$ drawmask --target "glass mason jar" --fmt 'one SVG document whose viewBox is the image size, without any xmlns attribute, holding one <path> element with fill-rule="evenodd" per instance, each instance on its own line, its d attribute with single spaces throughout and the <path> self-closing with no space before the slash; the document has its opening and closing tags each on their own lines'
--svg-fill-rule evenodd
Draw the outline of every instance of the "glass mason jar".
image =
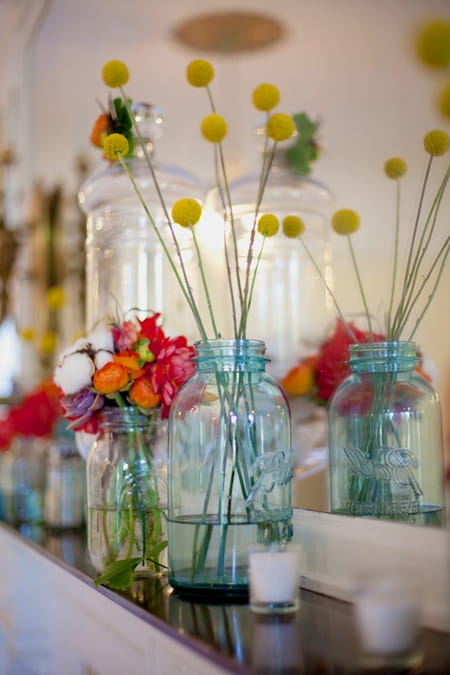
<svg viewBox="0 0 450 675">
<path fill-rule="evenodd" d="M 44 501 L 44 518 L 46 527 L 57 530 L 81 528 L 84 522 L 85 473 L 85 464 L 77 449 L 74 437 L 54 439 L 50 445 L 46 466 L 46 481 Z"/>
<path fill-rule="evenodd" d="M 87 458 L 87 538 L 89 554 L 94 567 L 100 572 L 104 572 L 107 566 L 116 561 L 135 558 L 140 560 L 135 569 L 135 575 L 160 573 L 164 564 L 163 554 L 167 545 L 163 487 L 166 445 L 166 424 L 159 419 L 142 414 L 130 407 L 118 408 L 104 408 L 99 431 Z"/>
<path fill-rule="evenodd" d="M 331 512 L 425 524 L 442 524 L 445 519 L 444 492 L 444 467 L 442 425 L 439 398 L 430 385 L 417 371 L 417 349 L 413 342 L 392 341 L 350 345 L 349 361 L 351 373 L 340 385 L 332 397 L 329 410 L 330 496 Z"/>
<path fill-rule="evenodd" d="M 248 321 L 253 333 L 264 339 L 270 359 L 269 372 L 278 379 L 284 376 L 300 359 L 314 353 L 322 340 L 324 331 L 334 316 L 334 306 L 316 269 L 299 241 L 287 238 L 280 230 L 277 235 L 266 239 L 261 259 L 258 263 L 258 282 L 255 287 Z M 266 185 L 259 214 L 270 213 L 276 215 L 281 225 L 284 218 L 289 215 L 301 217 L 305 224 L 305 231 L 302 237 L 317 262 L 328 282 L 332 287 L 331 247 L 329 222 L 334 200 L 332 194 L 324 184 L 310 177 L 293 173 L 287 166 L 281 154 L 277 155 Z M 229 183 L 239 255 L 243 269 L 246 264 L 250 233 L 252 228 L 259 185 L 259 177 L 255 175 L 245 175 Z M 221 214 L 223 210 L 218 190 L 212 190 L 207 197 L 213 209 Z M 277 307 L 276 322 L 267 307 Z M 252 265 L 256 266 L 258 257 L 255 252 Z M 220 287 L 224 288 L 226 284 L 222 278 Z M 255 251 L 259 245 L 256 238 Z"/>
<path fill-rule="evenodd" d="M 188 594 L 234 596 L 248 593 L 247 558 L 248 546 L 254 543 L 289 540 L 292 535 L 291 483 L 293 462 L 289 405 L 275 380 L 265 373 L 265 346 L 263 342 L 251 340 L 210 340 L 196 343 L 197 372 L 179 391 L 172 404 L 169 417 L 168 527 L 169 581 L 175 588 Z"/>
<path fill-rule="evenodd" d="M 86 261 L 86 325 L 89 330 L 101 321 L 138 308 L 145 315 L 149 310 L 163 312 L 166 332 L 170 334 L 184 334 L 192 341 L 197 335 L 195 325 L 157 235 L 144 210 L 127 175 L 117 161 L 90 178 L 81 188 L 79 195 L 80 206 L 87 216 Z M 148 154 L 152 159 L 155 174 L 169 212 L 174 202 L 181 198 L 203 199 L 203 192 L 198 181 L 190 174 L 182 170 L 161 165 L 154 158 L 154 142 L 162 122 L 161 113 L 153 106 L 141 103 L 132 107 Z M 177 252 L 170 236 L 166 217 L 141 145 L 136 143 L 135 157 L 125 160 L 157 225 L 160 230 L 176 263 L 179 268 Z M 179 246 L 194 294 L 198 285 L 198 270 L 191 231 L 175 225 Z"/>
<path fill-rule="evenodd" d="M 17 526 L 22 524 L 39 525 L 43 523 L 44 517 L 44 497 L 46 477 L 46 461 L 48 450 L 48 439 L 37 437 L 24 437 L 18 436 L 13 441 L 10 447 L 4 454 L 2 458 L 0 484 L 0 490 L 3 496 L 3 516 L 5 521 Z"/>
</svg>

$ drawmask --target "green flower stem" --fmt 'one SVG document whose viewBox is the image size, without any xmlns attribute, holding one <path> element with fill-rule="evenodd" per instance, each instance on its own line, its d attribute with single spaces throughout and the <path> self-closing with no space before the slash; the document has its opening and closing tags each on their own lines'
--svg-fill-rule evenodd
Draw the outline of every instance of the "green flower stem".
<svg viewBox="0 0 450 675">
<path fill-rule="evenodd" d="M 172 257 L 151 213 L 148 208 L 140 190 L 126 163 L 121 156 L 119 158 L 120 163 L 132 184 L 140 202 L 145 211 L 146 215 L 156 234 L 163 249 L 167 259 L 174 273 L 185 298 L 194 316 L 202 339 L 207 340 L 207 334 L 202 322 L 200 314 L 192 294 L 189 283 L 186 287 L 179 274 Z"/>
<path fill-rule="evenodd" d="M 299 239 L 307 255 L 314 267 L 331 298 L 337 311 L 339 316 L 342 321 L 345 328 L 352 342 L 358 342 L 348 322 L 347 322 L 334 294 L 324 276 L 309 248 L 300 235 Z"/>
<path fill-rule="evenodd" d="M 209 290 L 205 274 L 203 262 L 195 230 L 195 226 L 191 226 L 190 228 L 192 235 L 197 257 L 202 283 L 204 290 L 206 298 L 212 326 L 214 334 L 216 338 L 220 338 L 221 336 L 218 330 L 215 318 L 212 304 Z"/>
<path fill-rule="evenodd" d="M 265 243 L 267 237 L 263 235 L 262 241 L 254 269 L 250 286 L 250 290 L 248 296 L 246 311 L 248 314 L 252 302 L 255 283 L 257 274 L 262 257 L 262 255 Z"/>
<path fill-rule="evenodd" d="M 441 249 L 443 256 L 439 269 L 439 271 L 431 292 L 423 309 L 415 323 L 414 327 L 408 339 L 412 340 L 418 328 L 432 301 L 435 294 L 444 270 L 447 258 L 450 251 L 450 242 L 448 237 L 445 245 L 444 243 L 445 248 Z M 438 258 L 436 258 L 434 263 L 433 268 Z"/>
<path fill-rule="evenodd" d="M 393 260 L 393 265 L 391 287 L 389 306 L 386 323 L 387 323 L 387 335 L 391 335 L 391 328 L 393 305 L 395 293 L 397 276 L 398 264 L 399 235 L 400 227 L 400 180 L 396 179 L 396 204 L 395 227 L 394 255 Z"/>
<path fill-rule="evenodd" d="M 250 276 L 253 255 L 254 241 L 256 232 L 258 216 L 267 182 L 274 159 L 277 146 L 277 142 L 273 142 L 271 153 L 268 154 L 266 150 L 263 155 L 263 162 L 260 177 L 253 221 L 248 245 L 244 288 L 244 299 L 239 328 L 237 337 L 242 339 L 246 337 L 246 332 L 248 316 L 248 312 L 250 307 L 249 300 Z"/>
<path fill-rule="evenodd" d="M 201 335 L 206 337 L 201 319 L 189 282 L 183 258 L 168 210 L 162 193 L 149 155 L 135 118 L 133 114 L 127 97 L 122 87 L 120 88 L 126 108 L 131 120 L 142 149 L 147 164 L 150 171 L 153 183 L 155 188 L 169 228 L 183 275 L 184 281 L 184 285 L 181 281 L 181 278 L 175 266 L 171 255 L 148 208 L 137 184 L 122 157 L 119 158 L 122 166 L 130 179 L 149 220 L 153 227 L 164 250 L 166 256 L 175 274 L 182 291 L 192 311 Z"/>
<path fill-rule="evenodd" d="M 360 274 L 359 269 L 354 251 L 352 241 L 350 235 L 347 235 L 347 239 L 354 269 L 364 308 L 368 325 L 368 331 L 371 339 L 373 339 L 373 333 L 372 326 L 369 309 L 367 303 L 366 297 L 364 291 Z"/>
</svg>

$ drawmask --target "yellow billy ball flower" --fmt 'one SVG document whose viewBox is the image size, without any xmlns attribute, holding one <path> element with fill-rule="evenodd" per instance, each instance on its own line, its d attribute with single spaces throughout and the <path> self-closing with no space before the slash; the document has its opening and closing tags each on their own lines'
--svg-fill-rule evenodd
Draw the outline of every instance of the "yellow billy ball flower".
<svg viewBox="0 0 450 675">
<path fill-rule="evenodd" d="M 259 110 L 264 111 L 269 111 L 277 105 L 280 99 L 279 91 L 277 87 L 271 84 L 263 83 L 254 89 L 252 96 L 253 105 Z"/>
<path fill-rule="evenodd" d="M 64 304 L 66 299 L 64 289 L 60 286 L 55 285 L 50 287 L 47 291 L 47 303 L 50 309 L 55 310 L 60 309 Z"/>
<path fill-rule="evenodd" d="M 445 154 L 449 150 L 450 146 L 450 137 L 445 131 L 439 130 L 432 130 L 425 135 L 424 140 L 424 145 L 426 152 L 433 156 L 440 156 Z"/>
<path fill-rule="evenodd" d="M 120 157 L 126 156 L 129 151 L 129 144 L 127 139 L 123 134 L 114 133 L 107 136 L 104 141 L 103 146 L 104 156 L 111 160 L 116 160 Z"/>
<path fill-rule="evenodd" d="M 416 49 L 418 57 L 425 65 L 436 68 L 443 68 L 450 65 L 450 22 L 440 19 L 436 19 L 428 22 L 422 26 L 417 35 L 416 44 Z"/>
<path fill-rule="evenodd" d="M 102 79 L 106 85 L 112 88 L 120 87 L 126 84 L 129 79 L 129 72 L 127 66 L 122 62 L 118 60 L 111 60 L 104 65 L 102 71 Z"/>
<path fill-rule="evenodd" d="M 56 347 L 57 339 L 56 333 L 53 331 L 48 331 L 41 336 L 40 344 L 40 348 L 43 353 L 48 355 L 53 353 Z"/>
<path fill-rule="evenodd" d="M 34 330 L 31 328 L 25 328 L 21 330 L 20 334 L 23 340 L 27 342 L 33 342 L 35 335 Z"/>
<path fill-rule="evenodd" d="M 279 223 L 278 219 L 275 215 L 271 214 L 265 214 L 259 218 L 257 228 L 260 234 L 266 237 L 271 237 L 278 233 L 279 227 Z"/>
<path fill-rule="evenodd" d="M 407 169 L 407 165 L 403 159 L 397 157 L 388 159 L 385 163 L 384 168 L 385 173 L 389 178 L 394 179 L 398 179 L 406 173 Z"/>
<path fill-rule="evenodd" d="M 439 94 L 438 101 L 438 108 L 442 115 L 450 119 L 450 81 L 444 85 Z"/>
<path fill-rule="evenodd" d="M 214 69 L 212 65 L 209 61 L 201 59 L 197 59 L 190 62 L 186 70 L 186 78 L 191 85 L 195 87 L 205 87 L 211 82 L 214 76 Z"/>
<path fill-rule="evenodd" d="M 305 230 L 305 226 L 304 222 L 300 217 L 293 215 L 289 215 L 284 218 L 282 224 L 283 234 L 289 238 L 296 238 L 302 234 Z"/>
<path fill-rule="evenodd" d="M 337 234 L 347 235 L 354 233 L 360 227 L 360 217 L 358 213 L 350 209 L 342 209 L 334 212 L 332 219 L 332 227 Z"/>
<path fill-rule="evenodd" d="M 174 222 L 184 227 L 188 227 L 196 224 L 200 219 L 202 211 L 200 204 L 196 200 L 189 198 L 185 198 L 177 201 L 172 208 L 172 217 Z"/>
<path fill-rule="evenodd" d="M 269 118 L 266 127 L 267 136 L 277 142 L 283 141 L 289 139 L 294 134 L 295 128 L 294 122 L 291 116 L 281 113 L 276 113 Z"/>
<path fill-rule="evenodd" d="M 209 115 L 203 119 L 201 126 L 201 131 L 204 138 L 213 143 L 218 143 L 226 136 L 227 130 L 227 124 L 223 117 L 215 113 Z"/>
</svg>

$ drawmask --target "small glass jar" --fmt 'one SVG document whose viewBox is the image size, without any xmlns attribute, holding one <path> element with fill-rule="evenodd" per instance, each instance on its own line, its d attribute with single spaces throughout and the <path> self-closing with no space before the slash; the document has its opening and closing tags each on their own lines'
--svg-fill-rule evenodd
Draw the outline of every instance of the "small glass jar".
<svg viewBox="0 0 450 675">
<path fill-rule="evenodd" d="M 339 386 L 332 398 L 329 410 L 330 507 L 332 512 L 368 517 L 390 519 L 422 524 L 442 525 L 445 520 L 443 435 L 440 405 L 436 392 L 417 370 L 417 349 L 414 342 L 391 341 L 351 345 L 349 363 L 352 372 Z"/>
<path fill-rule="evenodd" d="M 142 318 L 151 310 L 163 312 L 165 328 L 168 334 L 185 334 L 191 341 L 197 336 L 196 327 L 158 237 L 146 213 L 137 196 L 131 181 L 118 162 L 114 162 L 88 179 L 79 191 L 79 203 L 87 218 L 86 259 L 86 324 L 89 330 L 99 322 L 133 310 Z M 154 143 L 163 122 L 160 111 L 154 106 L 142 103 L 133 105 L 133 111 L 148 154 L 154 166 L 154 172 L 169 212 L 174 202 L 181 198 L 203 199 L 203 191 L 198 181 L 186 171 L 161 165 L 154 157 Z M 126 160 L 129 169 L 141 192 L 147 206 L 170 251 L 179 269 L 179 259 L 168 228 L 167 216 L 163 208 L 141 145 L 136 143 L 135 156 Z M 194 295 L 197 290 L 199 279 L 192 236 L 189 230 L 175 225 L 179 246 Z"/>
<path fill-rule="evenodd" d="M 135 570 L 136 575 L 159 573 L 164 570 L 164 553 L 167 546 L 164 485 L 164 474 L 167 438 L 165 422 L 158 417 L 153 418 L 140 413 L 132 407 L 104 408 L 99 432 L 88 455 L 87 464 L 87 537 L 89 554 L 94 567 L 102 573 L 109 564 L 120 560 L 135 558 L 140 560 Z"/>
<path fill-rule="evenodd" d="M 237 596 L 248 593 L 248 547 L 260 542 L 287 541 L 292 537 L 291 483 L 293 466 L 290 415 L 286 399 L 277 382 L 265 372 L 265 344 L 255 340 L 212 340 L 196 343 L 197 372 L 180 390 L 172 403 L 169 419 L 169 480 L 168 503 L 169 582 L 181 592 L 198 595 Z"/>
<path fill-rule="evenodd" d="M 85 464 L 78 451 L 73 437 L 65 439 L 56 439 L 50 444 L 46 469 L 46 482 L 44 502 L 44 518 L 46 527 L 57 530 L 81 528 L 84 522 L 85 482 Z"/>
</svg>

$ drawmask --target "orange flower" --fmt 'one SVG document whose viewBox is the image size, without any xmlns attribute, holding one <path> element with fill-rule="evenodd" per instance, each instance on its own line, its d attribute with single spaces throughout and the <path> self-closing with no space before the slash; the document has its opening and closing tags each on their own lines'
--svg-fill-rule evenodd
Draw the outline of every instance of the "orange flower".
<svg viewBox="0 0 450 675">
<path fill-rule="evenodd" d="M 282 379 L 280 384 L 287 394 L 291 396 L 299 396 L 307 394 L 312 390 L 314 383 L 314 367 L 317 360 L 317 356 L 311 356 L 304 359 L 298 364 L 288 371 L 288 372 Z"/>
<path fill-rule="evenodd" d="M 139 365 L 139 359 L 138 354 L 132 351 L 124 351 L 113 355 L 113 359 L 114 363 L 120 364 L 127 369 L 130 380 L 134 380 L 143 375 L 145 371 Z"/>
<path fill-rule="evenodd" d="M 123 365 L 112 362 L 108 362 L 99 370 L 95 374 L 93 378 L 93 385 L 97 392 L 105 395 L 117 392 L 126 387 L 130 380 L 127 369 Z"/>
<path fill-rule="evenodd" d="M 101 114 L 97 119 L 91 132 L 90 139 L 91 143 L 96 146 L 102 148 L 105 135 L 108 130 L 110 122 L 109 115 L 105 114 Z"/>
<path fill-rule="evenodd" d="M 139 377 L 133 384 L 129 392 L 129 398 L 131 402 L 143 408 L 155 408 L 160 404 L 161 396 L 156 393 L 150 381 L 145 377 Z"/>
</svg>

